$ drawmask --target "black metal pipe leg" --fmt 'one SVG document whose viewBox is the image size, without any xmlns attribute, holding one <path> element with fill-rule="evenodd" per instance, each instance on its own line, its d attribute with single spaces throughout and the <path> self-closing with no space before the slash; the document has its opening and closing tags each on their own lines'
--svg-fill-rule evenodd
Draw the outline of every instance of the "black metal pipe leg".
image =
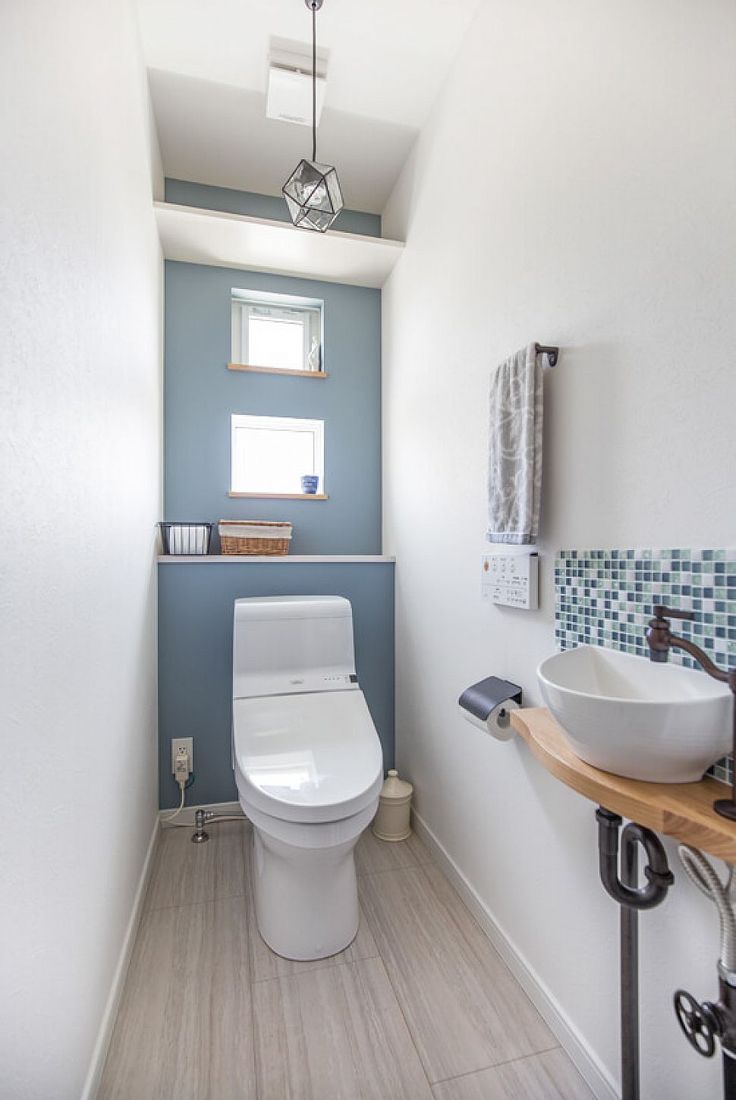
<svg viewBox="0 0 736 1100">
<path fill-rule="evenodd" d="M 620 997 L 622 1097 L 626 1100 L 640 1100 L 640 1082 L 638 956 L 638 910 L 623 904 L 620 909 Z M 622 858 L 621 877 L 624 885 L 631 888 L 638 887 L 638 855 L 636 843 L 625 828 L 622 835 Z"/>
<path fill-rule="evenodd" d="M 736 1059 L 724 1051 L 722 1056 L 723 1066 L 724 1100 L 736 1100 Z"/>
<path fill-rule="evenodd" d="M 619 876 L 619 833 L 623 819 L 600 806 L 596 813 L 599 826 L 599 866 L 601 880 L 607 892 L 621 906 L 620 923 L 620 999 L 622 1100 L 639 1100 L 640 1091 L 639 1068 L 638 928 L 638 911 L 655 907 L 663 901 L 673 880 L 661 842 L 654 833 L 634 823 L 627 824 L 621 835 L 621 872 Z M 638 886 L 638 844 L 645 850 L 647 862 L 644 868 L 645 886 Z"/>
</svg>

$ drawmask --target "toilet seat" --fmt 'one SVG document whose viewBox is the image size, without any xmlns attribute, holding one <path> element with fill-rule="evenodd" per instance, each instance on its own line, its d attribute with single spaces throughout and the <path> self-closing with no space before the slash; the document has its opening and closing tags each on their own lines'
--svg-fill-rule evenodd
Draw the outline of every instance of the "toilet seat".
<svg viewBox="0 0 736 1100">
<path fill-rule="evenodd" d="M 243 806 L 277 821 L 299 823 L 306 826 L 339 821 L 356 816 L 375 802 L 383 780 L 382 748 L 362 692 L 356 687 L 348 690 L 236 699 L 233 703 L 233 753 L 236 782 Z"/>
</svg>

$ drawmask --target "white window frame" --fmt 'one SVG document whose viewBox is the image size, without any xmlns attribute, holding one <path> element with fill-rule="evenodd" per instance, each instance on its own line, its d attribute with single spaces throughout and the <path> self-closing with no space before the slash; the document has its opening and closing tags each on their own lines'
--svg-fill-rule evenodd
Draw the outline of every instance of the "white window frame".
<svg viewBox="0 0 736 1100">
<path fill-rule="evenodd" d="M 295 296 L 244 290 L 233 288 L 231 292 L 231 357 L 233 365 L 246 366 L 254 370 L 324 375 L 323 301 Z M 274 366 L 252 362 L 250 357 L 248 328 L 250 317 L 254 315 L 267 316 L 292 321 L 299 319 L 303 325 L 302 367 L 298 368 Z M 319 348 L 319 358 L 316 366 L 310 367 L 308 359 L 315 337 Z"/>
<path fill-rule="evenodd" d="M 313 453 L 313 471 L 301 470 L 299 475 L 313 473 L 319 477 L 318 494 L 305 494 L 319 498 L 326 496 L 324 473 L 324 420 L 255 415 L 251 414 L 231 414 L 231 462 L 230 495 L 241 496 L 301 496 L 300 485 L 296 485 L 293 493 L 273 492 L 267 486 L 261 490 L 246 490 L 242 488 L 243 482 L 239 480 L 240 466 L 236 433 L 241 430 L 300 431 L 311 433 Z"/>
</svg>

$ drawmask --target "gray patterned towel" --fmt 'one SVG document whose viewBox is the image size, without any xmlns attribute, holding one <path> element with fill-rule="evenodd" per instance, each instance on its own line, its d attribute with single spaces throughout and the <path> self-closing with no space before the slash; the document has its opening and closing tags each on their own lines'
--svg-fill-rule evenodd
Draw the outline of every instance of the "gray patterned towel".
<svg viewBox="0 0 736 1100">
<path fill-rule="evenodd" d="M 491 379 L 490 404 L 488 489 L 489 493 L 489 524 L 487 534 L 488 541 L 497 543 L 526 544 L 534 543 L 538 537 L 542 470 L 543 387 L 541 367 L 538 362 L 534 343 L 518 351 L 499 366 Z"/>
</svg>

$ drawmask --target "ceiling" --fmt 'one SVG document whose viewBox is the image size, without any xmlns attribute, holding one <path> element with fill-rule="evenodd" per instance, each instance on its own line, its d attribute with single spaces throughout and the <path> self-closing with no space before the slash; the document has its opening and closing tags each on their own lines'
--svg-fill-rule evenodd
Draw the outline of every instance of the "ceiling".
<svg viewBox="0 0 736 1100">
<path fill-rule="evenodd" d="M 265 117 L 268 56 L 273 37 L 308 46 L 311 40 L 311 18 L 302 0 L 138 0 L 142 38 L 166 176 L 278 195 L 283 182 L 300 157 L 311 153 L 309 132 L 303 127 Z M 318 134 L 318 159 L 337 165 L 347 206 L 380 214 L 416 136 L 440 88 L 480 0 L 326 0 L 317 17 L 318 45 L 328 53 L 326 99 Z"/>
</svg>

